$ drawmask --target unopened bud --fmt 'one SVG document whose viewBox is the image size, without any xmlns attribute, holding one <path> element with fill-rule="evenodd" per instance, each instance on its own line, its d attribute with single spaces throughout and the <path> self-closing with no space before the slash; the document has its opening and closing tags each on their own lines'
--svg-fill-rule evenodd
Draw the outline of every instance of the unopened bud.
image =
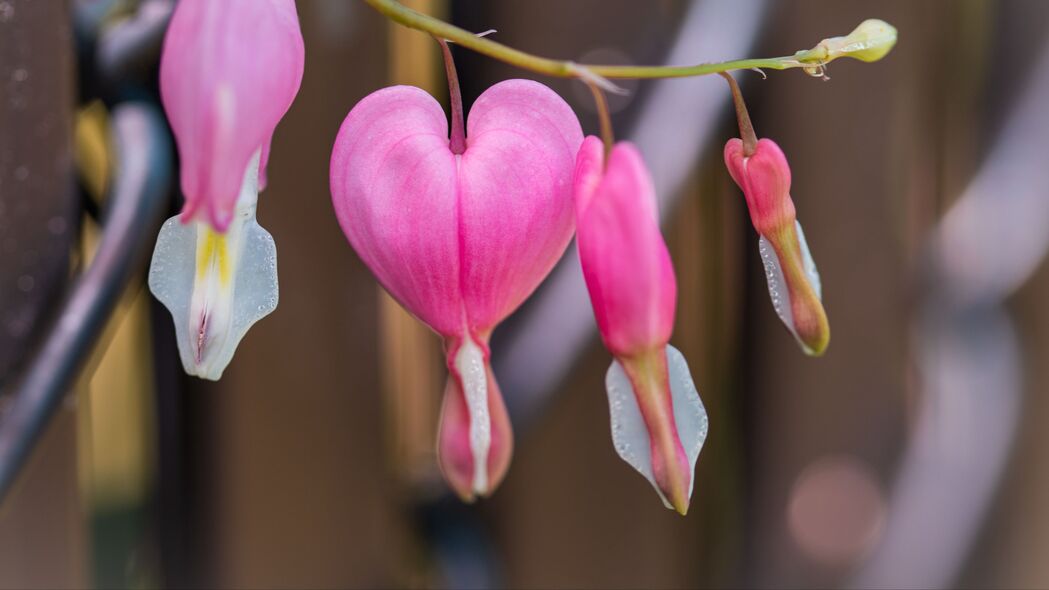
<svg viewBox="0 0 1049 590">
<path fill-rule="evenodd" d="M 880 60 L 891 51 L 897 40 L 897 30 L 891 25 L 884 21 L 877 19 L 868 19 L 855 28 L 849 35 L 825 39 L 812 49 L 801 53 L 805 56 L 803 61 L 817 61 L 824 64 L 840 57 L 849 57 L 866 62 L 872 62 Z"/>
</svg>

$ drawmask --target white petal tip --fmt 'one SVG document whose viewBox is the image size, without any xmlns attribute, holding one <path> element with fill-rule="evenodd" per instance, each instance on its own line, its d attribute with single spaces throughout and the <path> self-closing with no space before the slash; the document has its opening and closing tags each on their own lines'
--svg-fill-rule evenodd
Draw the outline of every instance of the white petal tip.
<svg viewBox="0 0 1049 590">
<path fill-rule="evenodd" d="M 652 467 L 651 445 L 648 430 L 640 411 L 630 380 L 621 364 L 614 359 L 606 375 L 606 385 L 609 401 L 612 437 L 616 453 L 649 481 L 666 507 L 675 510 L 658 485 Z M 692 473 L 708 432 L 708 416 L 690 374 L 686 360 L 680 352 L 671 345 L 666 345 L 666 353 L 675 425 Z M 695 478 L 691 477 L 689 481 L 689 498 L 691 496 Z"/>
<path fill-rule="evenodd" d="M 767 282 L 770 298 L 775 312 L 806 354 L 814 354 L 813 350 L 800 338 L 795 327 L 791 303 L 790 293 L 782 269 L 782 265 L 774 248 L 765 237 L 761 236 L 759 240 L 759 253 L 761 257 Z M 817 297 L 822 301 L 822 290 L 820 277 L 806 240 L 803 230 L 799 222 L 795 221 L 795 225 L 802 257 L 803 270 Z"/>
<path fill-rule="evenodd" d="M 470 420 L 469 441 L 474 467 L 472 482 L 473 493 L 480 497 L 488 494 L 489 486 L 487 468 L 489 451 L 491 447 L 491 418 L 489 414 L 488 384 L 483 352 L 468 336 L 463 341 L 454 359 L 455 367 L 462 380 L 467 408 Z"/>
<path fill-rule="evenodd" d="M 255 221 L 252 208 L 251 215 L 237 217 L 226 234 L 216 238 L 222 242 L 220 260 L 212 263 L 200 251 L 206 241 L 200 232 L 211 232 L 207 225 L 197 222 L 182 225 L 177 216 L 166 221 L 159 232 L 150 268 L 148 282 L 151 292 L 170 312 L 174 321 L 181 361 L 187 374 L 210 380 L 218 380 L 231 360 L 238 344 L 251 325 L 274 310 L 278 302 L 278 289 L 275 246 L 272 236 Z"/>
</svg>

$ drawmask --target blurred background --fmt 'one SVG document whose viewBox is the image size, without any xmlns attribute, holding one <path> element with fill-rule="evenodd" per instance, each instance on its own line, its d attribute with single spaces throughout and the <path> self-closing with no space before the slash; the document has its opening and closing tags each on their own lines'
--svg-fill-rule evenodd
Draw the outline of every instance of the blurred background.
<svg viewBox="0 0 1049 590">
<path fill-rule="evenodd" d="M 1046 587 L 1049 581 L 1049 462 L 1039 458 L 1049 433 L 1049 316 L 1040 305 L 1049 298 L 1049 47 L 1049 4 L 1035 0 L 895 0 L 886 2 L 681 0 L 417 0 L 406 4 L 526 51 L 583 62 L 683 64 L 794 53 L 876 16 L 898 27 L 898 47 L 880 63 L 835 61 L 825 82 L 796 71 L 738 74 L 758 134 L 776 139 L 791 160 L 795 204 L 820 270 L 833 337 L 825 358 L 807 359 L 773 314 L 742 196 L 724 169 L 720 148 L 736 132 L 724 81 L 716 77 L 625 84 L 630 94 L 611 98 L 617 135 L 637 142 L 655 177 L 681 294 L 673 343 L 685 353 L 710 416 L 711 430 L 697 467 L 692 511 L 683 518 L 663 508 L 649 485 L 613 453 L 603 377 L 610 359 L 599 343 L 572 248 L 538 293 L 494 335 L 492 359 L 516 427 L 516 453 L 507 480 L 491 499 L 468 507 L 451 498 L 437 474 L 433 443 L 444 374 L 439 342 L 386 297 L 347 243 L 333 215 L 328 187 L 329 153 L 341 121 L 357 100 L 385 85 L 407 82 L 447 98 L 436 44 L 423 34 L 399 28 L 357 0 L 298 0 L 307 58 L 302 91 L 277 130 L 258 218 L 278 242 L 281 301 L 277 311 L 250 330 L 220 383 L 186 378 L 178 361 L 170 315 L 146 290 L 144 272 L 160 221 L 180 208 L 170 137 L 157 102 L 156 69 L 160 40 L 173 3 L 166 0 L 0 0 L 0 457 L 28 456 L 24 470 L 0 464 L 0 482 L 14 482 L 0 504 L 0 587 L 402 587 L 623 588 L 730 587 Z M 458 48 L 455 53 L 467 105 L 496 81 L 530 74 Z M 569 101 L 589 134 L 598 131 L 591 98 L 578 82 L 542 79 Z"/>
</svg>

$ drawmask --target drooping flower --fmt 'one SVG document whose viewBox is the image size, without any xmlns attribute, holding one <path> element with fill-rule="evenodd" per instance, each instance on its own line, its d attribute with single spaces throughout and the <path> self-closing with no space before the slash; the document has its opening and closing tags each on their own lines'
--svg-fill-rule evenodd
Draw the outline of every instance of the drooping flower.
<svg viewBox="0 0 1049 590">
<path fill-rule="evenodd" d="M 744 192 L 753 225 L 759 234 L 759 249 L 765 269 L 770 295 L 776 313 L 807 354 L 820 355 L 826 350 L 830 336 L 829 324 L 821 300 L 821 282 L 800 224 L 796 219 L 795 207 L 789 194 L 791 176 L 789 166 L 781 150 L 771 139 L 758 140 L 755 152 L 750 156 L 744 156 L 742 140 L 733 137 L 725 146 L 725 162 L 734 180 Z"/>
<path fill-rule="evenodd" d="M 569 106 L 546 86 L 527 80 L 508 80 L 492 86 L 475 101 L 466 123 L 465 142 L 449 140 L 449 122 L 436 100 L 417 87 L 397 86 L 380 90 L 360 100 L 343 122 L 333 149 L 330 180 L 334 207 L 339 221 L 352 246 L 389 293 L 443 338 L 449 375 L 444 394 L 438 440 L 439 464 L 449 485 L 466 501 L 491 493 L 505 475 L 512 450 L 512 434 L 503 401 L 489 363 L 489 339 L 493 329 L 531 294 L 564 252 L 573 230 L 571 179 L 575 155 L 583 138 L 579 123 Z"/>
<path fill-rule="evenodd" d="M 743 139 L 733 138 L 727 142 L 724 151 L 724 159 L 731 176 L 744 194 L 752 223 L 759 236 L 759 248 L 774 310 L 806 354 L 817 356 L 823 354 L 829 344 L 830 328 L 821 299 L 821 282 L 801 226 L 796 217 L 795 206 L 790 195 L 791 171 L 782 150 L 770 139 L 757 139 L 738 88 L 730 76 L 726 76 L 732 89 Z"/>
<path fill-rule="evenodd" d="M 217 381 L 249 326 L 274 310 L 278 300 L 275 245 L 271 236 L 255 220 L 258 191 L 265 187 L 265 169 L 275 128 L 292 103 L 300 85 L 304 66 L 304 48 L 294 0 L 183 0 L 178 3 L 167 32 L 161 58 L 160 84 L 163 103 L 177 143 L 181 169 L 181 188 L 186 200 L 181 215 L 169 219 L 159 232 L 148 281 L 152 292 L 173 314 L 183 367 L 190 374 Z"/>
<path fill-rule="evenodd" d="M 574 180 L 579 258 L 603 343 L 615 358 L 606 378 L 610 407 L 613 440 L 617 453 L 650 481 L 667 507 L 686 513 L 694 484 L 693 469 L 707 433 L 708 419 L 682 354 L 669 344 L 674 321 L 676 302 L 676 280 L 667 248 L 659 228 L 656 198 L 650 177 L 639 152 L 630 143 L 619 143 L 611 150 L 606 165 L 602 142 L 595 137 L 586 138 L 578 155 Z"/>
</svg>

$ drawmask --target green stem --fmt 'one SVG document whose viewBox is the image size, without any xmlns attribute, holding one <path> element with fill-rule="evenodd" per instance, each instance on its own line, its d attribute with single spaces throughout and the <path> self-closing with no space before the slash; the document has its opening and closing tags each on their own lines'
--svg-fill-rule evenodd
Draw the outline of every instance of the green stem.
<svg viewBox="0 0 1049 590">
<path fill-rule="evenodd" d="M 479 37 L 466 30 L 408 8 L 395 0 L 364 0 L 379 12 L 397 23 L 461 45 L 477 52 L 512 65 L 541 74 L 564 78 L 633 79 L 686 77 L 707 75 L 736 70 L 760 68 L 780 70 L 799 67 L 811 67 L 820 64 L 825 57 L 825 52 L 820 52 L 815 49 L 799 52 L 794 55 L 772 58 L 746 59 L 686 66 L 627 66 L 582 64 L 537 56 L 513 48 L 484 37 Z"/>
</svg>

